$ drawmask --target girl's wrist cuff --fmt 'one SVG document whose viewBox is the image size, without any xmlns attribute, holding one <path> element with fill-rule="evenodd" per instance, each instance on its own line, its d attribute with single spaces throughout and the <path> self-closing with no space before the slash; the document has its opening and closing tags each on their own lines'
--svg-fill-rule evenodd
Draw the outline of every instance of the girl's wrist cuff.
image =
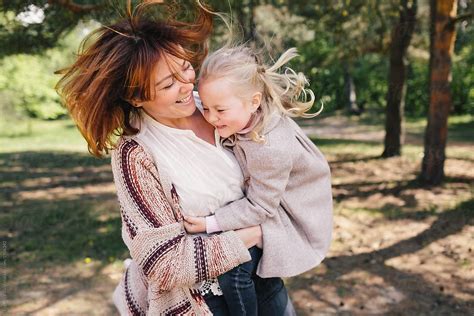
<svg viewBox="0 0 474 316">
<path fill-rule="evenodd" d="M 214 215 L 210 216 L 207 216 L 206 219 L 206 231 L 208 234 L 218 232 L 222 231 L 221 230 Z"/>
</svg>

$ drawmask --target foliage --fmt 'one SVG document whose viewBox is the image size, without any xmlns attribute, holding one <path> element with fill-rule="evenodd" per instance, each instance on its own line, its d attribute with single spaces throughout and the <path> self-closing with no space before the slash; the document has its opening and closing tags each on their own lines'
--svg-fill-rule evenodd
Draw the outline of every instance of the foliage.
<svg viewBox="0 0 474 316">
<path fill-rule="evenodd" d="M 78 27 L 61 40 L 55 48 L 46 50 L 39 54 L 34 55 L 28 54 L 19 54 L 6 56 L 0 60 L 0 108 L 4 114 L 10 118 L 14 117 L 23 116 L 45 119 L 54 119 L 59 118 L 66 114 L 66 110 L 61 104 L 60 99 L 54 89 L 58 76 L 53 73 L 64 67 L 73 60 L 74 54 L 79 44 L 81 37 L 91 28 L 96 27 L 92 24 L 85 24 L 81 23 Z"/>
<path fill-rule="evenodd" d="M 93 19 L 97 20 L 101 20 L 111 15 L 111 7 L 105 5 L 106 0 L 93 1 L 85 0 L 64 1 L 46 0 L 35 1 L 33 5 L 30 0 L 12 0 L 10 1 L 2 1 L 2 10 L 0 14 L 0 56 L 22 53 L 32 54 L 36 53 L 40 53 L 47 49 L 55 47 L 60 41 L 62 37 L 75 28 L 80 21 Z M 76 7 L 68 7 L 67 3 L 72 3 Z"/>
<path fill-rule="evenodd" d="M 0 89 L 8 91 L 8 94 L 2 93 L 3 101 L 10 108 L 12 108 L 19 112 L 25 112 L 28 116 L 46 119 L 54 119 L 59 117 L 65 113 L 65 109 L 61 107 L 59 97 L 54 90 L 55 78 L 52 72 L 51 66 L 44 62 L 48 60 L 48 56 L 34 56 L 23 54 L 6 57 L 0 63 L 0 72 L 9 75 L 0 77 Z"/>
<path fill-rule="evenodd" d="M 248 29 L 254 24 L 256 47 L 266 47 L 273 59 L 289 46 L 296 46 L 301 55 L 291 66 L 307 75 L 318 99 L 324 103 L 326 112 L 344 108 L 346 102 L 344 92 L 344 66 L 349 70 L 356 87 L 357 103 L 368 111 L 383 112 L 385 107 L 388 75 L 388 52 L 391 30 L 398 14 L 398 0 L 382 1 L 343 0 L 331 1 L 272 1 L 232 0 L 228 2 L 208 0 L 212 7 L 221 12 L 231 12 L 235 24 L 242 23 L 243 33 L 248 34 L 254 31 Z M 103 22 L 117 18 L 120 14 L 121 6 L 105 7 L 104 3 L 123 3 L 117 0 L 90 1 L 86 0 L 75 0 L 74 3 L 81 5 L 96 5 L 93 9 L 76 12 L 55 1 L 36 2 L 37 7 L 44 8 L 44 22 L 25 25 L 18 18 L 18 14 L 29 10 L 30 1 L 16 0 L 3 5 L 4 13 L 0 15 L 0 45 L 0 54 L 5 56 L 0 62 L 0 108 L 10 116 L 14 116 L 12 110 L 24 115 L 51 119 L 61 117 L 65 112 L 52 88 L 57 77 L 51 73 L 67 64 L 85 32 L 97 26 L 80 22 L 94 19 Z M 429 7 L 427 1 L 419 1 L 418 23 L 409 53 L 409 66 L 407 79 L 406 114 L 410 116 L 421 116 L 426 114 L 428 101 Z M 472 67 L 474 60 L 474 34 L 472 22 L 465 21 L 458 24 L 458 35 L 453 63 L 453 78 L 452 85 L 454 113 L 474 113 L 474 71 Z M 213 48 L 223 44 L 225 36 L 214 36 Z M 216 25 L 216 34 L 224 34 L 227 30 L 219 21 Z M 460 13 L 469 12 L 472 8 L 462 4 Z M 19 51 L 29 53 L 35 51 L 36 55 L 13 55 Z M 182 7 L 190 6 L 191 1 L 182 1 Z M 10 42 L 5 39 L 14 35 L 15 42 Z M 73 28 L 79 21 L 79 26 Z"/>
</svg>

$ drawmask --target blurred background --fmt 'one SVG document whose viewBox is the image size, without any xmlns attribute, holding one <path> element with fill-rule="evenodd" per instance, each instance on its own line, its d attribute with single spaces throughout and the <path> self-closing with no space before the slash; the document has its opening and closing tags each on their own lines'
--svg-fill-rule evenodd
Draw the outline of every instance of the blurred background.
<svg viewBox="0 0 474 316">
<path fill-rule="evenodd" d="M 324 103 L 324 113 L 313 119 L 297 120 L 300 125 L 327 157 L 332 169 L 335 212 L 334 240 L 328 257 L 320 266 L 302 275 L 285 280 L 299 315 L 339 314 L 469 315 L 474 311 L 474 225 L 474 2 L 470 0 L 267 0 L 224 1 L 205 1 L 215 10 L 228 13 L 246 41 L 275 58 L 288 47 L 297 47 L 301 56 L 291 63 L 291 67 L 306 74 L 318 100 L 315 111 Z M 111 295 L 123 272 L 122 260 L 129 256 L 121 238 L 120 213 L 115 194 L 109 159 L 95 159 L 88 154 L 86 145 L 53 88 L 60 77 L 53 72 L 69 65 L 77 54 L 81 39 L 102 24 L 116 20 L 124 6 L 123 1 L 53 0 L 34 1 L 6 0 L 1 3 L 0 24 L 0 232 L 2 243 L 1 305 L 5 315 L 114 315 Z M 216 32 L 211 44 L 214 49 L 225 41 L 227 28 L 216 18 Z M 192 1 L 176 1 L 183 19 L 189 18 Z"/>
</svg>

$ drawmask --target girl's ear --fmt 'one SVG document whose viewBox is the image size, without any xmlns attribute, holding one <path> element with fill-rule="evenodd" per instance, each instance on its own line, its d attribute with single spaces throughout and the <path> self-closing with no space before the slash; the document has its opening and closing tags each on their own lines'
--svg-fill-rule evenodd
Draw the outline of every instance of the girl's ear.
<svg viewBox="0 0 474 316">
<path fill-rule="evenodd" d="M 253 94 L 252 99 L 252 105 L 251 103 L 252 110 L 253 112 L 257 110 L 260 106 L 262 98 L 262 94 L 261 92 L 257 92 Z"/>
</svg>

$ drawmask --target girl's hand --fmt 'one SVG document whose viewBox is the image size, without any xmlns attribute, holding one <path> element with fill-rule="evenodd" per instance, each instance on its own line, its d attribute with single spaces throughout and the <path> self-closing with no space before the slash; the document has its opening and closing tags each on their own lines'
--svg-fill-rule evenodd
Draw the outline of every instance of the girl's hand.
<svg viewBox="0 0 474 316">
<path fill-rule="evenodd" d="M 256 246 L 260 248 L 262 248 L 262 241 L 263 243 L 262 235 L 262 231 L 260 225 L 256 225 L 258 226 L 246 227 L 248 228 L 239 229 L 235 231 L 247 248 L 252 248 L 250 247 Z"/>
<path fill-rule="evenodd" d="M 205 217 L 184 216 L 184 226 L 185 230 L 189 233 L 201 233 L 206 232 L 206 221 Z"/>
</svg>

